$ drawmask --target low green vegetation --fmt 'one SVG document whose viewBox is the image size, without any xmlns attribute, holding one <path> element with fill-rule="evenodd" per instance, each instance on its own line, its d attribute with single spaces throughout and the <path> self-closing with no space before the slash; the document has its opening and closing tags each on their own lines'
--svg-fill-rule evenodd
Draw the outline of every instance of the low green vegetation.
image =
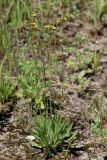
<svg viewBox="0 0 107 160">
<path fill-rule="evenodd" d="M 32 144 L 33 146 L 38 148 L 44 151 L 45 155 L 45 156 L 49 158 L 51 156 L 55 154 L 59 151 L 63 151 L 64 149 L 68 149 L 68 151 L 70 147 L 73 147 L 73 142 L 75 137 L 77 133 L 74 131 L 73 130 L 73 124 L 68 120 L 57 115 L 53 116 L 55 117 L 50 117 L 44 118 L 46 117 L 41 117 L 37 118 L 34 124 L 35 126 L 35 130 L 33 132 L 34 137 L 36 138 L 36 142 L 32 142 Z"/>
<path fill-rule="evenodd" d="M 4 4 L 5 8 L 3 8 L 5 12 L 5 14 L 3 16 L 5 24 L 6 24 L 6 21 L 8 24 L 9 22 L 12 27 L 16 27 L 17 30 L 20 26 L 21 27 L 22 20 L 25 20 L 30 14 L 30 2 L 28 2 L 25 0 L 13 1 L 15 0 L 9 0 L 5 1 L 1 0 L 0 3 L 1 6 L 3 6 Z"/>
<path fill-rule="evenodd" d="M 107 149 L 106 144 L 107 146 L 107 131 L 106 124 L 107 126 L 106 122 L 107 124 L 106 119 L 106 112 L 103 105 L 103 97 L 101 94 L 99 97 L 98 95 L 95 99 L 93 104 L 93 108 L 95 113 L 95 117 L 92 122 L 91 125 L 91 130 L 94 135 L 95 135 L 96 139 L 98 142 L 98 143 L 103 145 L 105 149 L 106 147 Z"/>
<path fill-rule="evenodd" d="M 31 98 L 32 99 L 37 97 L 42 91 L 42 90 L 46 88 L 47 84 L 47 83 L 44 82 L 43 77 L 44 73 L 43 75 L 44 68 L 43 70 L 43 65 L 41 61 L 36 61 L 32 59 L 24 58 L 22 58 L 24 59 L 19 62 L 19 76 L 17 78 L 18 83 L 20 86 L 18 92 L 17 90 L 17 95 L 28 98 Z"/>
<path fill-rule="evenodd" d="M 84 72 L 88 74 L 89 73 L 95 74 L 96 73 L 101 69 L 100 64 L 101 54 L 99 53 L 98 55 L 96 52 L 92 53 L 90 51 L 90 55 L 89 57 L 87 53 L 83 55 L 79 54 L 78 53 L 76 57 L 77 59 L 77 64 L 80 69 L 84 70 Z"/>
<path fill-rule="evenodd" d="M 96 28 L 98 28 L 99 24 L 101 20 L 105 13 L 106 14 L 107 14 L 106 9 L 107 4 L 106 0 L 95 0 L 91 2 L 91 4 L 90 15 L 93 21 Z"/>
<path fill-rule="evenodd" d="M 97 140 L 99 144 L 103 145 L 106 150 L 107 146 L 107 129 L 103 127 L 105 126 L 102 126 L 102 122 L 99 116 L 97 116 L 94 121 L 91 125 L 91 128 L 92 132 L 96 138 L 96 140 Z"/>
<path fill-rule="evenodd" d="M 4 103 L 10 100 L 10 97 L 11 99 L 15 90 L 15 87 L 12 83 L 12 77 L 11 77 L 9 72 L 7 73 L 3 73 L 3 69 L 4 63 L 6 58 L 3 58 L 5 59 L 1 62 L 0 69 L 0 102 L 3 103 Z"/>
<path fill-rule="evenodd" d="M 7 74 L 6 76 L 2 76 L 0 79 L 0 102 L 4 103 L 10 100 L 10 98 L 12 98 L 15 87 L 12 85 L 11 76 L 10 78 Z"/>
</svg>

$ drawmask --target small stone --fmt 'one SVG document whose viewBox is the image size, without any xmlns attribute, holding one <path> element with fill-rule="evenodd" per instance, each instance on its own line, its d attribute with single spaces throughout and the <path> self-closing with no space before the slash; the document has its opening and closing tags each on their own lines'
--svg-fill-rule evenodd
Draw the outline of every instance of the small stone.
<svg viewBox="0 0 107 160">
<path fill-rule="evenodd" d="M 26 137 L 27 140 L 31 140 L 31 141 L 35 140 L 35 137 L 31 135 L 30 135 Z"/>
<path fill-rule="evenodd" d="M 75 90 L 69 88 L 67 91 L 69 95 L 70 93 L 70 95 L 75 94 Z"/>
</svg>

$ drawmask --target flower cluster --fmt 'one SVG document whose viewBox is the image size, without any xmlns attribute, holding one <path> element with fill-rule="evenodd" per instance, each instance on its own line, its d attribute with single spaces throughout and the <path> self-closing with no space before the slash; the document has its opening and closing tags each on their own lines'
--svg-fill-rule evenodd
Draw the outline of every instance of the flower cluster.
<svg viewBox="0 0 107 160">
<path fill-rule="evenodd" d="M 32 20 L 28 22 L 29 21 L 25 21 L 25 25 L 27 29 L 35 29 L 33 30 L 37 29 L 35 30 L 40 30 L 41 26 L 39 23 L 40 19 L 40 13 L 38 12 L 32 12 L 31 16 L 32 14 Z M 42 28 L 43 26 L 45 30 L 50 31 L 55 31 L 56 30 L 56 26 L 65 22 L 67 19 L 66 17 L 62 18 L 60 17 L 58 18 L 57 18 L 54 24 L 50 23 L 51 24 L 42 24 Z M 39 22 L 38 20 L 39 18 Z"/>
<path fill-rule="evenodd" d="M 40 13 L 38 12 L 32 12 L 32 17 L 36 17 L 40 16 Z"/>
<path fill-rule="evenodd" d="M 39 29 L 39 27 L 37 23 L 33 21 L 29 24 L 31 24 L 31 28 Z"/>
<path fill-rule="evenodd" d="M 56 24 L 59 24 L 64 22 L 68 20 L 67 19 L 66 17 L 62 18 L 61 19 L 60 17 L 56 19 Z"/>
<path fill-rule="evenodd" d="M 56 26 L 52 25 L 48 25 L 50 24 L 44 26 L 44 27 L 49 30 L 56 30 Z"/>
</svg>

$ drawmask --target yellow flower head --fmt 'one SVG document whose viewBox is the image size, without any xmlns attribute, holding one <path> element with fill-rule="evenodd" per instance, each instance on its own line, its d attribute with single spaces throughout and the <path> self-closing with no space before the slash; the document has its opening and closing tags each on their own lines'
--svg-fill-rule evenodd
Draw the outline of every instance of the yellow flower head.
<svg viewBox="0 0 107 160">
<path fill-rule="evenodd" d="M 27 30 L 31 29 L 29 27 L 29 21 L 25 20 L 24 22 L 24 26 Z"/>
<path fill-rule="evenodd" d="M 62 22 L 61 21 L 61 18 L 57 18 L 56 21 L 58 23 Z"/>
<path fill-rule="evenodd" d="M 56 27 L 52 25 L 52 27 L 51 25 L 52 30 L 56 30 Z"/>
<path fill-rule="evenodd" d="M 50 29 L 50 25 L 46 25 L 44 26 L 46 29 Z"/>
<path fill-rule="evenodd" d="M 36 24 L 36 22 L 31 22 L 31 25 L 35 26 Z"/>
<path fill-rule="evenodd" d="M 62 23 L 68 19 L 66 17 L 62 18 L 61 19 L 60 17 L 56 19 L 56 22 L 57 24 Z"/>
<path fill-rule="evenodd" d="M 33 28 L 38 29 L 38 26 L 36 22 L 31 22 L 30 24 L 32 29 Z"/>
<path fill-rule="evenodd" d="M 53 25 L 48 25 L 50 24 L 44 26 L 44 27 L 49 30 L 55 30 L 57 28 Z"/>
<path fill-rule="evenodd" d="M 67 18 L 65 17 L 64 16 L 63 21 L 67 21 Z"/>
<path fill-rule="evenodd" d="M 38 25 L 36 25 L 32 26 L 36 29 L 38 29 Z"/>
<path fill-rule="evenodd" d="M 40 14 L 36 12 L 32 12 L 32 16 L 35 17 L 36 17 Z"/>
</svg>

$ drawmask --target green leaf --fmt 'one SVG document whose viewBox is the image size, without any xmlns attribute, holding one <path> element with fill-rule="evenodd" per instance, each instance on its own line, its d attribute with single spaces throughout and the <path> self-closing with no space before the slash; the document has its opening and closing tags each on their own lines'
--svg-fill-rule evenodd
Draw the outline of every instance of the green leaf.
<svg viewBox="0 0 107 160">
<path fill-rule="evenodd" d="M 34 147 L 41 149 L 42 147 L 42 146 L 35 142 L 31 141 L 31 145 Z"/>
<path fill-rule="evenodd" d="M 83 71 L 80 72 L 78 76 L 79 81 L 80 80 L 84 77 L 86 73 L 84 69 Z"/>
</svg>

